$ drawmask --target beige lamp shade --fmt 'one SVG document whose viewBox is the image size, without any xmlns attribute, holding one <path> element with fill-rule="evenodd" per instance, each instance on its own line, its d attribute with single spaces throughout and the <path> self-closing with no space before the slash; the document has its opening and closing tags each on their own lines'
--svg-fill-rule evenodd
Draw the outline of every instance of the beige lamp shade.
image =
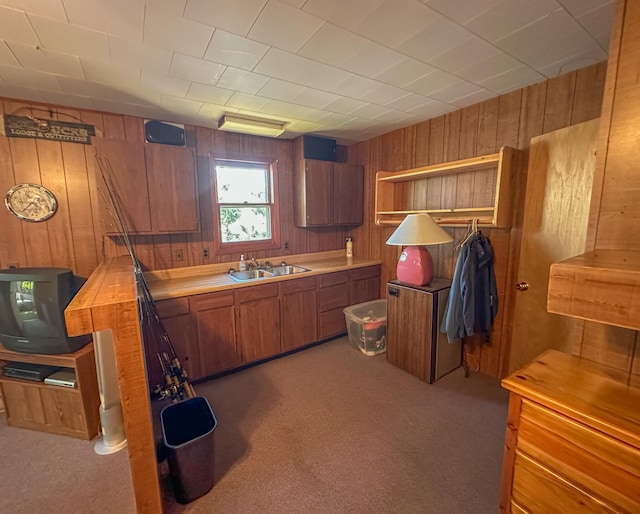
<svg viewBox="0 0 640 514">
<path fill-rule="evenodd" d="M 406 215 L 406 217 L 386 242 L 387 245 L 405 246 L 414 245 L 433 245 L 447 243 L 453 240 L 451 236 L 442 228 L 426 213 Z"/>
</svg>

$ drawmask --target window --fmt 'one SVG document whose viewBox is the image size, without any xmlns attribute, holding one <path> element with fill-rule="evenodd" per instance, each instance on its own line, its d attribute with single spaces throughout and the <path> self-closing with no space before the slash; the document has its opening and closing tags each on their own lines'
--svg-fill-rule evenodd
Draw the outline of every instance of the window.
<svg viewBox="0 0 640 514">
<path fill-rule="evenodd" d="M 279 247 L 279 229 L 275 185 L 275 163 L 265 163 L 215 159 L 213 169 L 214 178 L 212 196 L 217 222 L 217 249 L 229 253 L 275 248 Z"/>
</svg>

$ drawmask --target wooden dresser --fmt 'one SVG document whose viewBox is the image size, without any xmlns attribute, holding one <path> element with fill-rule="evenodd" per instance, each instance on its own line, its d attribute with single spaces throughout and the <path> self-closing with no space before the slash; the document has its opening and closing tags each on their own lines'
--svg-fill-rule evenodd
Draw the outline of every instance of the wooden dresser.
<svg viewBox="0 0 640 514">
<path fill-rule="evenodd" d="M 640 512 L 640 389 L 629 385 L 623 373 L 580 358 L 550 349 L 525 367 L 502 381 L 502 385 L 510 391 L 509 413 L 506 434 L 500 512 L 507 513 Z"/>
</svg>

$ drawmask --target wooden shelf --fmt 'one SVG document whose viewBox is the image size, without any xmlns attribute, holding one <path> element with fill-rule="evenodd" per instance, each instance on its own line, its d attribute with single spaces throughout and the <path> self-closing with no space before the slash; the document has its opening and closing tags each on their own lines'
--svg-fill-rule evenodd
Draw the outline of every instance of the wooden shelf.
<svg viewBox="0 0 640 514">
<path fill-rule="evenodd" d="M 466 225 L 471 219 L 477 219 L 480 226 L 491 227 L 508 227 L 511 222 L 511 183 L 513 176 L 517 151 L 509 147 L 503 147 L 498 153 L 397 172 L 380 171 L 376 174 L 375 223 L 379 225 L 399 225 L 407 214 L 427 213 L 443 226 L 455 226 Z M 442 180 L 455 181 L 456 187 L 447 199 L 442 196 Z M 448 203 L 453 206 L 449 207 L 441 203 Z"/>
<path fill-rule="evenodd" d="M 636 330 L 640 330 L 640 318 L 637 314 L 640 310 L 640 254 L 634 251 L 616 250 L 598 250 L 577 256 L 567 260 L 552 264 L 550 270 L 547 310 L 551 312 Z"/>
</svg>

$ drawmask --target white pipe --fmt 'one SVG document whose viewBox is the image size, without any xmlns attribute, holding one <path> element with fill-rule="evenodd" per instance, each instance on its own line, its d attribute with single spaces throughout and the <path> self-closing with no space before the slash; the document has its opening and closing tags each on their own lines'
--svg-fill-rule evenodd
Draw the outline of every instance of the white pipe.
<svg viewBox="0 0 640 514">
<path fill-rule="evenodd" d="M 127 446 L 127 441 L 125 436 L 117 371 L 112 333 L 110 329 L 93 333 L 93 338 L 98 384 L 101 404 L 99 413 L 101 422 L 101 434 L 94 444 L 94 451 L 101 455 L 111 454 L 121 450 Z"/>
</svg>

